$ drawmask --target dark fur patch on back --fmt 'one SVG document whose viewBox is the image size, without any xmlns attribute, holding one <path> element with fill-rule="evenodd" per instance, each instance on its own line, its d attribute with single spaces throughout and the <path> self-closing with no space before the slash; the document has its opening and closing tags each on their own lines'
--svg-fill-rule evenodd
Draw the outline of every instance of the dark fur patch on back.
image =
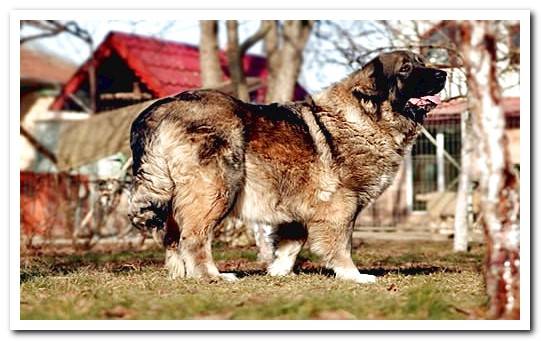
<svg viewBox="0 0 541 341">
<path fill-rule="evenodd" d="M 268 105 L 255 105 L 255 112 L 260 115 L 265 117 L 267 120 L 275 122 L 285 121 L 304 130 L 304 129 L 308 130 L 306 124 L 300 115 L 294 107 L 299 104 L 295 103 L 288 105 L 284 105 L 276 103 L 273 103 Z"/>
<path fill-rule="evenodd" d="M 226 137 L 213 126 L 209 125 L 208 123 L 195 121 L 187 124 L 186 129 L 187 133 L 193 136 L 193 138 L 200 141 L 198 156 L 200 161 L 204 163 L 208 161 L 220 153 L 220 151 L 229 146 L 229 144 Z"/>
<path fill-rule="evenodd" d="M 314 144 L 309 132 L 309 129 L 301 114 L 302 107 L 302 103 L 292 103 L 284 105 L 275 103 L 267 105 L 248 105 L 247 110 L 244 114 L 243 120 L 245 124 L 245 137 L 246 141 L 253 141 L 271 153 L 279 152 L 274 147 L 279 145 L 283 145 L 286 140 L 290 149 L 288 150 L 292 153 L 299 152 L 298 157 L 309 157 L 315 149 Z M 292 155 L 283 155 L 284 161 Z M 280 157 L 279 155 L 274 155 Z"/>
<path fill-rule="evenodd" d="M 183 101 L 199 101 L 203 98 L 200 95 L 195 92 L 190 91 L 187 91 L 183 92 L 173 96 L 175 99 Z"/>
<path fill-rule="evenodd" d="M 200 146 L 199 155 L 199 159 L 203 161 L 209 159 L 213 156 L 217 154 L 224 148 L 228 145 L 227 140 L 218 134 L 213 134 L 208 136 L 204 143 Z"/>
</svg>

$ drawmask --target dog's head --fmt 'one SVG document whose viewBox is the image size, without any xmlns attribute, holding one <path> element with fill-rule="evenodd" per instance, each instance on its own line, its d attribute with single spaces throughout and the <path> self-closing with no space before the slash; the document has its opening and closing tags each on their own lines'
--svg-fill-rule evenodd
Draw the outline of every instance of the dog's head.
<svg viewBox="0 0 541 341">
<path fill-rule="evenodd" d="M 446 79 L 446 72 L 426 65 L 422 57 L 412 52 L 406 51 L 395 51 L 381 54 L 367 64 L 354 76 L 352 90 L 354 96 L 360 99 L 370 100 L 380 104 L 387 101 L 391 104 L 393 111 L 419 123 L 423 122 L 428 112 L 435 108 L 440 102 L 438 94 L 444 87 Z"/>
</svg>

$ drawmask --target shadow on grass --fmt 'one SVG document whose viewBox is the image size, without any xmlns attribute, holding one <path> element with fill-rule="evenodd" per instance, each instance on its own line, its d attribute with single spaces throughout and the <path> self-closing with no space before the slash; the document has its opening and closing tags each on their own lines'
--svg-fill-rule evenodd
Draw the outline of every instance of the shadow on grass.
<svg viewBox="0 0 541 341">
<path fill-rule="evenodd" d="M 41 256 L 27 258 L 21 265 L 20 282 L 24 283 L 40 277 L 66 275 L 80 271 L 103 271 L 110 272 L 120 275 L 148 270 L 163 269 L 163 250 L 151 250 L 142 252 L 92 253 L 58 256 Z M 479 263 L 477 255 L 468 255 L 467 259 L 460 255 L 445 256 L 443 260 L 446 264 L 441 264 L 441 257 L 433 263 L 427 262 L 425 257 L 407 253 L 393 258 L 377 257 L 368 261 L 358 268 L 361 273 L 382 276 L 389 274 L 416 275 L 426 275 L 439 272 L 458 273 L 465 269 L 468 263 Z M 265 264 L 256 261 L 257 255 L 255 248 L 250 249 L 218 250 L 215 255 L 220 271 L 234 273 L 239 277 L 266 275 Z M 309 253 L 305 252 L 300 255 L 293 271 L 298 274 L 318 274 L 334 278 L 334 272 L 322 266 L 318 259 Z"/>
<path fill-rule="evenodd" d="M 101 254 L 89 253 L 82 255 L 56 256 L 36 257 L 21 266 L 20 275 L 20 284 L 24 283 L 40 277 L 53 276 L 63 276 L 82 271 L 105 271 L 120 274 L 143 270 L 147 268 L 154 267 L 163 267 L 163 260 L 155 256 L 151 253 L 144 254 L 144 257 L 134 258 L 130 252 L 125 253 L 109 254 Z"/>
<path fill-rule="evenodd" d="M 428 275 L 434 273 L 439 273 L 443 272 L 452 273 L 460 273 L 462 270 L 452 267 L 445 267 L 423 264 L 411 264 L 413 265 L 388 267 L 359 267 L 358 270 L 362 273 L 377 276 L 384 276 L 388 274 L 398 274 L 411 276 L 420 275 Z M 305 263 L 296 265 L 294 269 L 294 274 L 321 275 L 331 277 L 335 276 L 334 272 L 330 269 L 313 264 L 307 264 Z M 252 276 L 261 276 L 266 274 L 266 270 L 259 269 L 247 270 L 242 270 L 228 269 L 227 272 L 232 272 L 240 278 Z"/>
</svg>

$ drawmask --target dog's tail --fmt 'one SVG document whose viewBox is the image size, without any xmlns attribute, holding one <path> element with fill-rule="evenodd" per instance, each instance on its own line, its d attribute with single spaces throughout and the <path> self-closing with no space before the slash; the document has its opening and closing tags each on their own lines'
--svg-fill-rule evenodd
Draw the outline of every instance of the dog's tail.
<svg viewBox="0 0 541 341">
<path fill-rule="evenodd" d="M 171 210 L 171 199 L 174 186 L 169 174 L 165 158 L 159 145 L 156 141 L 155 131 L 165 114 L 165 110 L 160 110 L 161 105 L 174 100 L 174 98 L 165 98 L 154 103 L 139 114 L 132 124 L 130 136 L 130 146 L 132 150 L 132 158 L 133 162 L 132 171 L 133 176 L 131 194 L 129 202 L 128 216 L 132 224 L 137 228 L 151 231 L 163 229 Z"/>
</svg>

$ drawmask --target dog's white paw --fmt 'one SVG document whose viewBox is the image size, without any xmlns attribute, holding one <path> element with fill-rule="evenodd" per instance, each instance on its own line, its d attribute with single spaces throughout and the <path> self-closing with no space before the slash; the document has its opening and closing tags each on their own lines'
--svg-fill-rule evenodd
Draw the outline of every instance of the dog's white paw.
<svg viewBox="0 0 541 341">
<path fill-rule="evenodd" d="M 363 284 L 368 284 L 375 283 L 377 279 L 376 280 L 376 276 L 365 274 L 358 274 L 360 275 L 353 279 L 356 283 Z"/>
<path fill-rule="evenodd" d="M 353 281 L 360 284 L 366 284 L 375 283 L 376 281 L 376 276 L 371 275 L 367 274 L 363 274 L 359 273 L 357 269 L 343 269 L 337 268 L 339 269 L 334 269 L 336 274 L 337 279 Z"/>
<path fill-rule="evenodd" d="M 166 250 L 165 265 L 168 271 L 169 278 L 173 280 L 173 279 L 182 278 L 186 276 L 186 271 L 184 262 L 180 254 L 177 250 Z"/>
<path fill-rule="evenodd" d="M 270 276 L 278 277 L 282 276 L 286 276 L 291 274 L 291 267 L 289 264 L 285 264 L 281 262 L 277 262 L 275 261 L 268 267 L 267 272 Z"/>
<path fill-rule="evenodd" d="M 269 268 L 267 272 L 268 272 L 269 275 L 275 277 L 279 277 L 288 276 L 294 274 L 290 271 L 285 269 L 271 269 Z"/>
<path fill-rule="evenodd" d="M 222 279 L 229 282 L 234 282 L 239 280 L 237 276 L 235 274 L 231 273 L 220 273 L 219 276 Z"/>
</svg>

